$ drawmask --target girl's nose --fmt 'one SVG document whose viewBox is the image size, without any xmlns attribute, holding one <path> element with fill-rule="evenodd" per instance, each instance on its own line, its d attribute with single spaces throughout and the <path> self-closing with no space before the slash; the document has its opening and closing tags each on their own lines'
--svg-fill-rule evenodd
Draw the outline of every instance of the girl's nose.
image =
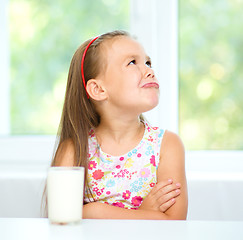
<svg viewBox="0 0 243 240">
<path fill-rule="evenodd" d="M 145 76 L 145 78 L 154 78 L 154 72 L 152 68 L 148 67 L 146 67 Z"/>
</svg>

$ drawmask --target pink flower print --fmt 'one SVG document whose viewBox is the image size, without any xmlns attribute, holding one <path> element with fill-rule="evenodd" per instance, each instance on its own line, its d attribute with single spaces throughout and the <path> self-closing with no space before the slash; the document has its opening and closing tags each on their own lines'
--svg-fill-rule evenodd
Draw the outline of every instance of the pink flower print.
<svg viewBox="0 0 243 240">
<path fill-rule="evenodd" d="M 150 159 L 150 163 L 155 167 L 156 167 L 155 158 L 155 156 L 153 154 Z"/>
<path fill-rule="evenodd" d="M 99 180 L 100 179 L 104 176 L 104 172 L 103 172 L 100 170 L 96 170 L 92 175 L 92 176 L 95 180 Z"/>
<path fill-rule="evenodd" d="M 141 154 L 139 153 L 138 152 L 137 157 L 141 157 Z"/>
<path fill-rule="evenodd" d="M 140 206 L 143 200 L 144 199 L 140 196 L 136 196 L 132 198 L 132 204 L 135 206 Z"/>
<path fill-rule="evenodd" d="M 140 170 L 140 177 L 145 178 L 147 178 L 150 174 L 150 170 L 148 168 L 144 168 Z"/>
<path fill-rule="evenodd" d="M 128 199 L 130 198 L 131 194 L 132 193 L 128 190 L 127 189 L 125 193 L 124 191 L 122 197 L 127 200 Z"/>
<path fill-rule="evenodd" d="M 116 167 L 117 169 L 121 169 L 119 168 L 122 166 L 118 165 Z"/>
<path fill-rule="evenodd" d="M 156 184 L 152 182 L 151 184 L 150 182 L 150 187 L 154 187 L 155 185 Z"/>
<path fill-rule="evenodd" d="M 107 191 L 106 194 L 109 195 L 112 193 L 109 191 Z"/>
<path fill-rule="evenodd" d="M 97 164 L 95 161 L 90 161 L 89 164 L 88 168 L 89 170 L 93 170 L 93 168 L 96 168 Z"/>
<path fill-rule="evenodd" d="M 91 138 L 95 136 L 94 130 L 92 128 L 90 132 L 91 133 L 89 133 Z"/>
<path fill-rule="evenodd" d="M 149 135 L 149 137 L 148 141 L 154 142 L 153 141 L 153 139 L 151 135 Z"/>
<path fill-rule="evenodd" d="M 112 205 L 117 207 L 124 208 L 125 206 L 123 203 L 119 202 L 114 202 L 116 203 L 112 203 Z"/>
<path fill-rule="evenodd" d="M 118 175 L 114 175 L 114 177 L 123 178 L 125 178 L 126 174 L 128 173 L 127 170 L 121 170 L 116 174 Z"/>
<path fill-rule="evenodd" d="M 153 130 L 157 130 L 159 128 L 157 127 L 152 127 Z"/>
<path fill-rule="evenodd" d="M 120 159 L 118 160 L 123 161 L 124 159 L 124 157 L 120 157 Z"/>
<path fill-rule="evenodd" d="M 97 196 L 101 196 L 104 191 L 104 188 L 100 189 L 98 187 L 94 187 L 96 188 L 93 188 L 94 193 L 95 192 Z"/>
</svg>

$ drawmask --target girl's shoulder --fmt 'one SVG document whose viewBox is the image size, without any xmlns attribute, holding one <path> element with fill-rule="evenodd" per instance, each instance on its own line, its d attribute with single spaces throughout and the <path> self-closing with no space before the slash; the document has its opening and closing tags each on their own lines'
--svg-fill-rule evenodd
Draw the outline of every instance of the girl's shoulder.
<svg viewBox="0 0 243 240">
<path fill-rule="evenodd" d="M 178 134 L 175 133 L 171 131 L 167 130 L 164 133 L 163 142 L 162 144 L 168 147 L 175 147 L 175 146 L 179 147 L 183 147 L 184 148 L 183 142 L 182 141 Z"/>
<path fill-rule="evenodd" d="M 57 150 L 55 157 L 55 166 L 74 166 L 75 158 L 75 150 L 73 142 L 71 139 L 67 139 L 60 143 L 60 144 Z"/>
<path fill-rule="evenodd" d="M 185 154 L 185 150 L 184 145 L 179 135 L 171 131 L 167 130 L 164 132 L 163 141 L 161 142 L 161 146 L 160 153 L 162 158 L 166 158 L 169 156 L 172 158 L 180 159 L 177 157 L 182 156 L 183 159 Z"/>
</svg>

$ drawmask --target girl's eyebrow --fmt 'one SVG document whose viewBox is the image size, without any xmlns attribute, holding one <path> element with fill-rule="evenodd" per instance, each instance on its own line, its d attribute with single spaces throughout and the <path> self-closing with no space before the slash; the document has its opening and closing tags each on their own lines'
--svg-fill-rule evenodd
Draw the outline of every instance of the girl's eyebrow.
<svg viewBox="0 0 243 240">
<path fill-rule="evenodd" d="M 142 56 L 131 54 L 127 55 L 124 57 L 124 60 L 131 58 L 139 58 Z M 150 61 L 151 63 L 151 58 L 147 55 L 146 54 L 145 59 L 146 61 Z"/>
<path fill-rule="evenodd" d="M 151 59 L 147 54 L 146 59 L 147 61 L 151 62 Z"/>
</svg>

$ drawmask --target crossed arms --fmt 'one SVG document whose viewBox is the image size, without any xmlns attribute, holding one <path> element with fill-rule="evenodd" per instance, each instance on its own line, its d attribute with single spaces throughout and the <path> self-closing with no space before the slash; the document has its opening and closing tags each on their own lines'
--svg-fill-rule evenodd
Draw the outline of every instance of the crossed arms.
<svg viewBox="0 0 243 240">
<path fill-rule="evenodd" d="M 186 219 L 188 202 L 187 197 L 187 186 L 185 172 L 185 156 L 184 147 L 179 137 L 172 132 L 166 131 L 161 146 L 160 157 L 160 161 L 157 173 L 157 183 L 143 201 L 141 205 L 137 210 L 125 209 L 97 202 L 85 204 L 83 210 L 83 218 L 108 219 L 139 219 L 184 220 Z M 74 160 L 74 148 L 71 142 L 67 142 L 63 149 L 62 154 L 57 154 L 56 164 L 60 166 L 73 166 Z"/>
</svg>

